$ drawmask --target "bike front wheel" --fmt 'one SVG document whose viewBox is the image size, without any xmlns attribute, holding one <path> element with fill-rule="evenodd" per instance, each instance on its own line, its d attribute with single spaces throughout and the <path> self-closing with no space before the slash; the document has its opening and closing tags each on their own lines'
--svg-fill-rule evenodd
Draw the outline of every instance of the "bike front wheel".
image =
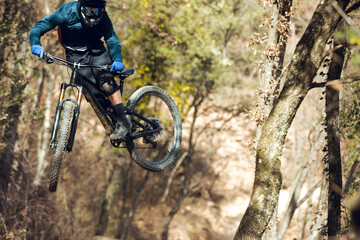
<svg viewBox="0 0 360 240">
<path fill-rule="evenodd" d="M 171 97 L 163 90 L 154 86 L 146 86 L 139 89 L 132 94 L 126 106 L 148 119 L 156 123 L 160 127 L 156 133 L 146 135 L 126 142 L 127 148 L 133 160 L 141 167 L 147 170 L 155 172 L 164 170 L 174 163 L 180 150 L 182 137 L 182 131 L 181 120 L 177 106 Z M 141 118 L 132 115 L 132 132 L 133 136 L 142 132 L 154 130 L 154 126 L 153 126 Z"/>
<path fill-rule="evenodd" d="M 72 118 L 73 110 L 72 111 L 73 105 L 74 104 L 70 101 L 65 101 L 63 107 L 63 112 L 60 129 L 55 152 L 54 159 L 50 175 L 49 191 L 54 192 L 56 191 L 57 186 L 61 168 L 63 158 L 64 158 L 68 136 L 69 131 Z"/>
</svg>

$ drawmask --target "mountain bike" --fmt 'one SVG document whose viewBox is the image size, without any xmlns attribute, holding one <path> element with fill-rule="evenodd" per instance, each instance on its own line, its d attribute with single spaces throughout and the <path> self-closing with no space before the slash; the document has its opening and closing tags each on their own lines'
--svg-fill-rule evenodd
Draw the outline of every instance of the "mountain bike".
<svg viewBox="0 0 360 240">
<path fill-rule="evenodd" d="M 126 135 L 123 139 L 116 141 L 109 140 L 114 148 L 124 148 L 126 147 L 132 159 L 141 167 L 147 170 L 156 172 L 165 170 L 174 163 L 180 150 L 182 138 L 182 129 L 181 120 L 177 106 L 173 100 L 165 90 L 155 86 L 144 86 L 135 91 L 128 100 L 125 109 L 126 116 L 131 122 L 131 132 Z M 49 64 L 54 63 L 66 66 L 71 69 L 71 76 L 68 83 L 64 82 L 61 85 L 59 97 L 55 117 L 51 134 L 50 145 L 51 149 L 55 148 L 55 153 L 50 175 L 49 191 L 55 192 L 57 187 L 62 163 L 65 153 L 72 151 L 79 118 L 82 95 L 89 102 L 95 113 L 102 124 L 108 136 L 114 131 L 116 124 L 116 116 L 111 103 L 106 97 L 105 93 L 98 85 L 87 78 L 78 71 L 81 69 L 88 68 L 97 69 L 110 72 L 110 66 L 105 65 L 101 66 L 84 64 L 68 61 L 59 57 L 54 56 L 49 53 L 44 53 L 43 59 Z M 134 69 L 131 69 L 120 72 L 111 72 L 116 77 L 120 79 L 120 89 L 122 95 L 125 79 L 134 73 Z"/>
</svg>

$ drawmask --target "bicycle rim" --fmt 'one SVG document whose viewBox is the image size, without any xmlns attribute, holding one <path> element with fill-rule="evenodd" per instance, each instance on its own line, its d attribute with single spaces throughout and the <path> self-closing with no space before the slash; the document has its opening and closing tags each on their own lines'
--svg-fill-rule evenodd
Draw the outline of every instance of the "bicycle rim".
<svg viewBox="0 0 360 240">
<path fill-rule="evenodd" d="M 157 123 L 160 127 L 158 132 L 151 135 L 135 139 L 127 144 L 130 153 L 134 160 L 142 167 L 151 171 L 161 171 L 172 165 L 180 149 L 181 137 L 181 120 L 176 105 L 167 93 L 161 89 L 153 86 L 149 86 L 139 90 L 138 94 L 134 93 L 136 97 L 135 102 L 131 105 L 132 109 L 139 113 L 148 119 Z M 133 123 L 133 134 L 143 131 L 154 130 L 153 126 L 145 121 L 133 116 L 140 124 Z"/>
</svg>

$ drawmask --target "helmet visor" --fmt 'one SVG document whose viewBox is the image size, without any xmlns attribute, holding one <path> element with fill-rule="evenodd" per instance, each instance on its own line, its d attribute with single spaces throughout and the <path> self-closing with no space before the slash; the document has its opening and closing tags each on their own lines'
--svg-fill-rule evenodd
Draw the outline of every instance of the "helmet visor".
<svg viewBox="0 0 360 240">
<path fill-rule="evenodd" d="M 100 17 L 104 11 L 104 8 L 92 7 L 83 6 L 81 9 L 82 15 L 83 13 L 86 18 L 90 18 L 95 19 Z"/>
</svg>

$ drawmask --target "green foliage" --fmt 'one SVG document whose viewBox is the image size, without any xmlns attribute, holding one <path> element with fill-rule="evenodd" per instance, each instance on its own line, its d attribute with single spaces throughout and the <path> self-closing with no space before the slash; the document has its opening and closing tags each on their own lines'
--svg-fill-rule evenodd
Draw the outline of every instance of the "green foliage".
<svg viewBox="0 0 360 240">
<path fill-rule="evenodd" d="M 136 69 L 137 77 L 131 83 L 136 87 L 151 84 L 157 85 L 167 90 L 175 99 L 182 113 L 187 113 L 192 103 L 206 97 L 220 85 L 234 81 L 237 77 L 233 69 L 237 61 L 249 61 L 251 53 L 244 54 L 244 58 L 239 58 L 240 54 L 231 47 L 232 41 L 237 39 L 244 28 L 249 28 L 247 22 L 259 13 L 252 11 L 251 4 L 238 1 L 219 1 L 181 0 L 175 1 L 157 0 L 153 1 L 143 0 L 130 0 L 122 3 L 110 3 L 110 6 L 117 6 L 122 9 L 119 13 L 118 18 L 113 21 L 116 26 L 119 22 L 119 37 L 122 42 L 122 48 L 125 65 Z"/>
<path fill-rule="evenodd" d="M 254 59 L 253 50 L 246 47 L 249 36 L 259 24 L 261 11 L 254 11 L 258 6 L 255 2 L 232 0 L 227 1 L 197 0 L 126 0 L 120 1 L 110 0 L 107 8 L 122 44 L 123 55 L 126 67 L 135 69 L 136 73 L 125 86 L 136 88 L 149 84 L 153 84 L 163 88 L 176 100 L 183 118 L 194 105 L 214 91 L 225 85 L 235 85 L 239 86 L 243 84 L 243 72 L 254 72 L 249 65 Z M 103 196 L 110 201 L 107 195 L 113 195 L 108 230 L 108 234 L 117 233 L 120 219 L 125 215 L 121 211 L 122 204 L 129 210 L 131 206 L 131 196 L 135 195 L 136 184 L 125 178 L 124 173 L 111 175 L 112 167 L 118 165 L 122 172 L 125 167 L 126 149 L 113 149 L 104 137 L 102 129 L 95 131 L 90 137 L 86 127 L 94 120 L 83 111 L 76 139 L 79 145 L 70 156 L 70 161 L 65 161 L 62 177 L 62 188 L 50 199 L 57 202 L 55 207 L 48 207 L 55 203 L 51 202 L 46 192 L 32 196 L 30 191 L 27 197 L 16 198 L 36 204 L 31 209 L 46 209 L 42 211 L 29 211 L 27 218 L 19 220 L 16 226 L 7 225 L 9 231 L 19 232 L 14 228 L 24 229 L 28 227 L 27 238 L 32 239 L 44 238 L 49 239 L 62 237 L 81 239 L 93 234 Z M 0 40 L 1 46 L 6 46 L 2 56 L 7 57 L 1 65 L 0 100 L 0 124 L 5 123 L 7 129 L 17 121 L 21 110 L 35 104 L 27 100 L 34 92 L 24 95 L 27 73 L 34 80 L 39 78 L 42 69 L 36 68 L 35 58 L 29 58 L 29 47 L 26 33 L 34 22 L 33 17 L 40 19 L 44 14 L 34 1 L 6 0 L 0 3 Z M 36 164 L 36 149 L 42 140 L 37 138 L 39 127 L 31 121 L 31 136 L 19 135 L 20 149 L 32 165 Z M 169 172 L 163 174 L 153 175 L 152 185 L 143 192 L 144 202 L 156 203 L 163 192 Z M 51 77 L 48 81 L 60 81 L 61 77 L 69 79 L 63 67 L 59 70 L 56 65 L 52 65 L 56 78 Z M 130 181 L 129 200 L 120 200 L 125 181 Z M 29 166 L 21 177 L 31 186 L 33 166 Z M 30 115 L 32 120 L 42 119 L 44 113 L 43 108 L 38 108 Z M 135 176 L 136 172 L 143 173 L 141 169 L 130 171 L 130 179 L 139 179 L 143 176 Z M 179 187 L 169 194 L 172 200 L 179 195 Z M 17 191 L 22 194 L 26 192 L 15 179 Z M 2 19 L 4 10 L 12 12 L 7 19 Z M 44 36 L 54 40 L 56 34 L 48 33 Z M 15 212 L 8 210 L 10 217 L 21 216 Z M 55 51 L 55 46 L 49 43 L 44 46 Z M 180 179 L 174 179 L 176 187 L 180 185 Z M 24 207 L 18 203 L 17 208 L 23 211 Z M 56 7 L 51 2 L 50 6 L 53 11 Z M 5 1 L 10 7 L 2 7 Z M 21 145 L 29 140 L 29 145 Z M 111 182 L 107 189 L 103 186 Z M 33 61 L 29 67 L 28 60 Z M 51 159 L 52 151 L 47 157 Z M 35 7 L 37 12 L 30 10 Z M 24 160 L 18 165 L 23 166 Z M 45 199 L 41 203 L 38 199 Z M 28 121 L 25 126 L 30 126 Z"/>
<path fill-rule="evenodd" d="M 356 45 L 360 46 L 360 40 L 359 31 L 355 29 L 351 28 L 345 28 L 344 31 L 340 31 L 335 34 L 335 37 L 345 39 L 347 39 L 347 42 L 351 45 Z"/>
</svg>

